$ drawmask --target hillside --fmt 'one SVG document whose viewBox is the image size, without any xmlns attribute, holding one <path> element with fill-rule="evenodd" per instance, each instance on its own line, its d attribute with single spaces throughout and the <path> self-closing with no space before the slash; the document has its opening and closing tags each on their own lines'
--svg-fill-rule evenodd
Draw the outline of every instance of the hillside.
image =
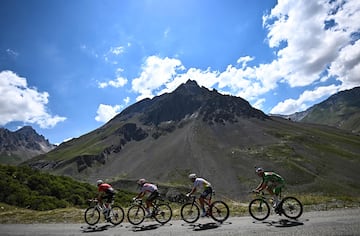
<svg viewBox="0 0 360 236">
<path fill-rule="evenodd" d="M 14 132 L 7 130 L 9 129 L 0 128 L 0 163 L 5 164 L 10 164 L 15 165 L 20 163 L 33 157 L 47 152 L 53 149 L 55 146 L 49 143 L 49 141 L 44 138 L 44 136 L 38 134 L 31 126 L 25 126 L 20 129 Z"/>
<path fill-rule="evenodd" d="M 254 173 L 254 167 L 259 166 L 279 172 L 286 178 L 289 191 L 327 194 L 360 195 L 360 184 L 357 180 L 357 171 L 360 166 L 360 137 L 338 129 L 329 127 L 295 122 L 280 118 L 270 118 L 262 112 L 250 106 L 248 102 L 241 98 L 221 94 L 214 90 L 210 91 L 203 87 L 199 87 L 194 81 L 189 81 L 171 93 L 140 101 L 126 109 L 102 127 L 81 137 L 62 144 L 50 152 L 36 157 L 25 163 L 31 166 L 58 174 L 71 176 L 77 179 L 92 182 L 97 178 L 108 179 L 120 188 L 134 188 L 136 179 L 143 177 L 166 186 L 191 187 L 187 175 L 193 172 L 208 179 L 214 186 L 219 196 L 235 199 L 242 199 L 260 181 Z"/>
<path fill-rule="evenodd" d="M 355 87 L 355 88 L 339 92 L 329 97 L 329 98 L 322 102 L 313 106 L 305 111 L 296 113 L 285 117 L 285 118 L 289 118 L 295 121 L 325 125 L 333 126 L 342 129 L 355 133 L 360 134 L 360 87 Z"/>
</svg>

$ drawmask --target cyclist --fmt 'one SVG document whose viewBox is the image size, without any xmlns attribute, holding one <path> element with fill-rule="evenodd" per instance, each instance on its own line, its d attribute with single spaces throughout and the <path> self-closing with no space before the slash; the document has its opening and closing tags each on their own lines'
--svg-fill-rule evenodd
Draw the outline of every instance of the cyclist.
<svg viewBox="0 0 360 236">
<path fill-rule="evenodd" d="M 150 193 L 145 202 L 146 203 L 146 207 L 145 209 L 147 213 L 146 217 L 148 218 L 152 216 L 152 213 L 150 213 L 150 207 L 154 207 L 152 203 L 159 195 L 158 189 L 156 185 L 149 182 L 142 178 L 137 181 L 138 186 L 140 187 L 140 191 L 138 195 L 134 198 L 132 199 L 135 200 L 143 197 L 148 193 Z"/>
<path fill-rule="evenodd" d="M 267 190 L 273 198 L 274 199 L 274 203 L 273 207 L 276 209 L 277 206 L 280 201 L 279 196 L 280 193 L 285 184 L 285 181 L 283 177 L 278 174 L 274 172 L 268 171 L 264 171 L 264 169 L 260 167 L 255 169 L 256 174 L 260 177 L 262 177 L 262 181 L 254 190 L 254 192 L 259 192 L 264 189 L 268 189 Z"/>
<path fill-rule="evenodd" d="M 200 195 L 199 200 L 202 211 L 202 217 L 206 216 L 206 210 L 205 212 L 204 202 L 207 196 L 213 193 L 211 183 L 206 180 L 202 178 L 197 177 L 197 175 L 193 173 L 188 176 L 191 181 L 193 182 L 193 186 L 191 191 L 185 195 L 188 197 L 195 192 L 196 192 L 197 188 L 202 188 L 203 190 L 202 194 Z"/>
<path fill-rule="evenodd" d="M 105 204 L 105 208 L 103 211 L 104 214 L 106 219 L 108 219 L 108 215 L 110 211 L 109 211 L 111 204 L 114 199 L 115 193 L 115 191 L 111 185 L 107 183 L 105 183 L 101 180 L 97 180 L 98 191 L 99 193 L 97 199 L 101 205 L 103 202 L 103 200 L 106 200 Z"/>
</svg>

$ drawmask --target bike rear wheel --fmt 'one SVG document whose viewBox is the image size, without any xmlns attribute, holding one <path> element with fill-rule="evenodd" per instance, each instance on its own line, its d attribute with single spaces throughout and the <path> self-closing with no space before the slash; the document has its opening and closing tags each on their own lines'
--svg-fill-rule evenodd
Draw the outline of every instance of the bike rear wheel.
<svg viewBox="0 0 360 236">
<path fill-rule="evenodd" d="M 221 201 L 218 200 L 213 202 L 210 207 L 210 216 L 216 221 L 221 223 L 225 221 L 229 216 L 229 208 L 227 204 L 225 202 Z"/>
<path fill-rule="evenodd" d="M 86 209 L 84 215 L 85 222 L 90 225 L 94 225 L 98 223 L 100 219 L 100 211 L 95 207 L 90 207 Z"/>
<path fill-rule="evenodd" d="M 269 216 L 270 212 L 270 207 L 268 203 L 264 200 L 260 198 L 259 199 L 255 199 L 250 202 L 249 207 L 249 212 L 252 217 L 257 220 L 261 220 L 260 221 L 264 220 Z"/>
<path fill-rule="evenodd" d="M 163 203 L 165 204 L 158 204 L 156 208 L 155 210 L 154 208 L 154 216 L 155 220 L 161 224 L 164 224 L 170 221 L 172 217 L 172 211 L 171 207 L 167 204 Z"/>
<path fill-rule="evenodd" d="M 124 210 L 119 206 L 112 206 L 109 217 L 110 217 L 110 221 L 113 225 L 117 225 L 121 223 L 124 219 L 124 214 L 125 216 Z"/>
<path fill-rule="evenodd" d="M 191 203 L 186 203 L 182 206 L 181 211 L 181 217 L 185 222 L 189 223 L 193 223 L 197 221 L 199 219 L 200 215 L 200 211 L 199 207 L 195 204 Z"/>
<path fill-rule="evenodd" d="M 141 224 L 143 222 L 145 218 L 145 211 L 143 207 L 136 205 L 132 206 L 131 206 L 128 211 L 127 216 L 128 221 L 132 224 L 135 225 Z"/>
<path fill-rule="evenodd" d="M 301 203 L 297 198 L 293 197 L 286 197 L 281 201 L 280 205 L 281 204 L 280 206 L 284 215 L 289 218 L 293 219 L 297 219 L 298 218 L 302 215 L 303 209 L 303 207 Z"/>
</svg>

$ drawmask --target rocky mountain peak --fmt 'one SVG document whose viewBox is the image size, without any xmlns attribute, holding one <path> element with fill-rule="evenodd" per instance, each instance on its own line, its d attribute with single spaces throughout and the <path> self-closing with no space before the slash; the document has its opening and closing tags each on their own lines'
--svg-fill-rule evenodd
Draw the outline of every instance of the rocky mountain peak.
<svg viewBox="0 0 360 236">
<path fill-rule="evenodd" d="M 119 119 L 133 115 L 136 113 L 140 114 L 140 120 L 145 124 L 152 124 L 156 125 L 166 121 L 179 121 L 188 116 L 199 114 L 203 116 L 205 121 L 223 122 L 228 121 L 235 122 L 237 117 L 241 116 L 246 117 L 254 117 L 263 119 L 268 117 L 262 112 L 254 108 L 245 100 L 238 97 L 223 95 L 214 90 L 211 91 L 204 87 L 199 86 L 196 81 L 188 80 L 187 82 L 182 84 L 171 93 L 162 94 L 151 99 L 145 99 L 129 107 L 119 114 L 117 118 Z"/>
<path fill-rule="evenodd" d="M 25 126 L 14 132 L 4 128 L 0 128 L 0 158 L 2 159 L 6 157 L 6 161 L 0 161 L 7 163 L 14 163 L 14 161 L 11 161 L 12 156 L 16 156 L 18 160 L 25 160 L 36 155 L 42 154 L 51 150 L 56 146 L 50 144 L 48 140 L 44 138 L 44 136 L 40 135 L 30 126 Z"/>
</svg>

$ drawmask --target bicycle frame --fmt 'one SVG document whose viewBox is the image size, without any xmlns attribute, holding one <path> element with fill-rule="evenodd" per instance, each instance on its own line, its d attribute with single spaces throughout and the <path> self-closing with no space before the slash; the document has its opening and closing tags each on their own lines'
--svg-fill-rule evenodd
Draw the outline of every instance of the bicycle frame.
<svg viewBox="0 0 360 236">
<path fill-rule="evenodd" d="M 301 216 L 303 209 L 302 205 L 300 201 L 294 197 L 290 196 L 285 196 L 287 197 L 282 198 L 278 203 L 274 210 L 277 214 L 281 215 L 283 214 L 287 217 L 292 219 L 296 219 Z M 257 197 L 254 198 L 249 204 L 249 212 L 252 217 L 258 220 L 262 220 L 266 219 L 269 215 L 272 207 L 269 206 L 269 197 L 266 197 L 264 193 L 262 191 L 258 193 L 256 193 Z M 279 197 L 281 194 L 280 192 Z"/>
</svg>

